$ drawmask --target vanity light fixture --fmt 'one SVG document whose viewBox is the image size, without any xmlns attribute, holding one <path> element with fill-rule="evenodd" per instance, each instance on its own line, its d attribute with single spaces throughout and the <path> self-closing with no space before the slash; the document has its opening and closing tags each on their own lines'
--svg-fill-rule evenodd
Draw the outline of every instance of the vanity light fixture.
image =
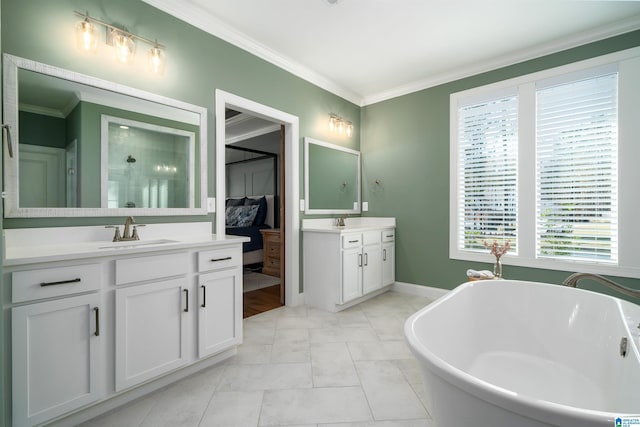
<svg viewBox="0 0 640 427">
<path fill-rule="evenodd" d="M 107 32 L 106 43 L 114 48 L 115 55 L 118 61 L 126 64 L 130 64 L 134 62 L 135 54 L 135 42 L 138 41 L 148 44 L 151 48 L 148 52 L 148 62 L 149 68 L 152 73 L 160 75 L 164 73 L 165 61 L 164 46 L 153 40 L 148 39 L 130 32 L 125 29 L 117 27 L 92 17 L 88 13 L 83 13 L 75 11 L 75 14 L 84 19 L 76 24 L 76 33 L 77 45 L 80 50 L 93 52 L 97 51 L 98 37 L 96 29 L 96 24 L 105 28 Z"/>
<path fill-rule="evenodd" d="M 351 137 L 353 133 L 353 126 L 352 122 L 348 121 L 333 113 L 329 113 L 329 130 L 333 132 L 333 131 L 337 131 L 341 135 L 345 133 L 347 137 Z"/>
</svg>

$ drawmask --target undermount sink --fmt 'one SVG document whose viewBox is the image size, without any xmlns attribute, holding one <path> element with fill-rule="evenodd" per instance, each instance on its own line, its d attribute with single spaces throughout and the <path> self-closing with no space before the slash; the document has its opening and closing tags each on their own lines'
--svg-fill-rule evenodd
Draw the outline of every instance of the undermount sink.
<svg viewBox="0 0 640 427">
<path fill-rule="evenodd" d="M 101 246 L 97 249 L 118 249 L 138 247 L 143 246 L 160 245 L 174 243 L 178 243 L 178 240 L 164 239 L 156 239 L 152 240 L 145 240 L 123 241 L 119 241 L 107 243 L 103 246 Z"/>
</svg>

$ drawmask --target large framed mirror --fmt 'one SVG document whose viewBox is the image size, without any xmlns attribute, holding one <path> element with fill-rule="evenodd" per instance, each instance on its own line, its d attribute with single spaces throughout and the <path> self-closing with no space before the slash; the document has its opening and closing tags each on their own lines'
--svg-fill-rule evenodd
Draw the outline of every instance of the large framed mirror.
<svg viewBox="0 0 640 427">
<path fill-rule="evenodd" d="M 4 53 L 3 60 L 4 121 L 10 128 L 12 149 L 5 138 L 4 149 L 5 217 L 21 217 L 128 216 L 206 215 L 207 179 L 207 109 L 202 107 Z"/>
<path fill-rule="evenodd" d="M 305 214 L 359 214 L 361 210 L 361 179 L 360 152 L 350 149 L 307 137 L 304 137 L 305 150 L 304 157 L 305 169 L 304 173 L 305 195 Z"/>
</svg>

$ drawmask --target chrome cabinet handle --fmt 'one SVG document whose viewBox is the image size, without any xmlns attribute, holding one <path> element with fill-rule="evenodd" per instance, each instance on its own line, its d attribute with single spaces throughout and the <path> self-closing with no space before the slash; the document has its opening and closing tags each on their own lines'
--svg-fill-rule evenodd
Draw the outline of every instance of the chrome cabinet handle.
<svg viewBox="0 0 640 427">
<path fill-rule="evenodd" d="M 222 258 L 211 259 L 210 262 L 218 262 L 230 260 L 233 258 L 230 256 Z"/>
<path fill-rule="evenodd" d="M 355 243 L 359 242 L 359 240 L 349 240 L 348 243 Z"/>
<path fill-rule="evenodd" d="M 383 261 L 386 261 L 387 259 L 387 254 L 386 249 L 383 249 Z"/>
<path fill-rule="evenodd" d="M 185 292 L 185 300 L 186 302 L 185 307 L 183 311 L 186 312 L 190 311 L 189 310 L 189 293 L 188 289 L 184 289 L 183 291 Z"/>
<path fill-rule="evenodd" d="M 58 285 L 64 284 L 75 283 L 81 282 L 81 278 L 77 278 L 73 279 L 60 281 L 50 282 L 44 282 L 40 283 L 41 288 L 42 287 Z"/>
<path fill-rule="evenodd" d="M 203 301 L 201 305 L 202 308 L 206 308 L 206 287 L 203 285 L 201 285 L 201 287 L 203 291 Z"/>
<path fill-rule="evenodd" d="M 94 307 L 95 319 L 95 331 L 94 335 L 97 336 L 99 336 L 99 309 L 98 307 Z"/>
<path fill-rule="evenodd" d="M 358 267 L 362 267 L 362 254 L 358 254 Z"/>
<path fill-rule="evenodd" d="M 368 253 L 365 253 L 364 256 L 365 261 L 364 264 L 366 267 L 368 264 Z"/>
</svg>

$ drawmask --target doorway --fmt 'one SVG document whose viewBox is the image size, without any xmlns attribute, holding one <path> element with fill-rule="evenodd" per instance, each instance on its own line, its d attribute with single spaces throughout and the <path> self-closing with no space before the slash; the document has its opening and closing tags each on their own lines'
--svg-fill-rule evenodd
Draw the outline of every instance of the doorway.
<svg viewBox="0 0 640 427">
<path fill-rule="evenodd" d="M 226 174 L 226 111 L 230 109 L 278 124 L 280 128 L 281 142 L 281 158 L 286 160 L 281 162 L 281 175 L 285 178 L 280 193 L 280 208 L 283 212 L 280 216 L 280 229 L 281 237 L 284 243 L 284 249 L 280 255 L 282 263 L 281 270 L 281 275 L 284 282 L 284 303 L 288 306 L 299 305 L 302 301 L 302 295 L 299 291 L 299 212 L 297 206 L 299 195 L 299 143 L 298 118 L 289 114 L 255 102 L 220 90 L 216 90 L 216 212 L 218 212 L 216 223 L 216 234 L 221 235 L 226 234 L 224 215 L 226 208 L 227 191 Z"/>
</svg>

